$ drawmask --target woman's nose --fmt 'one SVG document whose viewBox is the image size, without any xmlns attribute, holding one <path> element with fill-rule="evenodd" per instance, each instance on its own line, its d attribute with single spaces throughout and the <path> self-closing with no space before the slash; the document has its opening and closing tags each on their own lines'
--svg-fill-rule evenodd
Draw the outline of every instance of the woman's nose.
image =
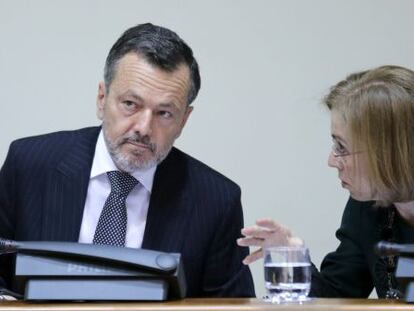
<svg viewBox="0 0 414 311">
<path fill-rule="evenodd" d="M 333 151 L 331 151 L 328 158 L 328 166 L 331 167 L 339 169 L 337 170 L 342 170 L 343 168 L 343 162 L 340 156 L 334 156 Z"/>
</svg>

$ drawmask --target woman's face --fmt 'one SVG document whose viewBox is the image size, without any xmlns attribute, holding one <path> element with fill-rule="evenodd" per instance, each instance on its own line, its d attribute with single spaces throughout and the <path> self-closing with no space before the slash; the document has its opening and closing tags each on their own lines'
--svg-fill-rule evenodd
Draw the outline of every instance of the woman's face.
<svg viewBox="0 0 414 311">
<path fill-rule="evenodd" d="M 363 150 L 352 150 L 352 142 L 348 125 L 346 123 L 342 115 L 338 112 L 333 110 L 331 113 L 331 134 L 333 141 L 333 147 L 328 159 L 328 165 L 337 169 L 338 171 L 338 176 L 341 182 L 342 187 L 348 190 L 353 199 L 360 201 L 378 200 L 368 178 L 368 169 L 366 155 Z"/>
</svg>

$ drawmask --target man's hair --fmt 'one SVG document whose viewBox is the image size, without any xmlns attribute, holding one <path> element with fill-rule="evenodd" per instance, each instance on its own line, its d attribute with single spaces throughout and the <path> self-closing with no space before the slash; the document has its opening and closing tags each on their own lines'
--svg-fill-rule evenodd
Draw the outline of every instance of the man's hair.
<svg viewBox="0 0 414 311">
<path fill-rule="evenodd" d="M 406 68 L 395 66 L 382 66 L 371 70 L 351 74 L 344 80 L 332 87 L 324 102 L 329 109 L 339 112 L 343 117 L 350 132 L 353 150 L 357 150 L 366 153 L 368 165 L 368 177 L 374 189 L 381 199 L 376 204 L 384 206 L 394 202 L 410 201 L 414 199 L 414 72 Z"/>
<path fill-rule="evenodd" d="M 125 31 L 112 47 L 106 59 L 104 74 L 104 78 L 106 90 L 108 91 L 116 73 L 118 61 L 127 54 L 133 52 L 140 56 L 144 57 L 147 62 L 167 72 L 173 72 L 179 65 L 184 64 L 188 66 L 190 73 L 190 87 L 188 95 L 188 105 L 190 105 L 196 97 L 200 88 L 201 81 L 200 80 L 199 67 L 191 49 L 176 33 L 166 28 L 154 25 L 150 23 L 135 26 Z"/>
</svg>

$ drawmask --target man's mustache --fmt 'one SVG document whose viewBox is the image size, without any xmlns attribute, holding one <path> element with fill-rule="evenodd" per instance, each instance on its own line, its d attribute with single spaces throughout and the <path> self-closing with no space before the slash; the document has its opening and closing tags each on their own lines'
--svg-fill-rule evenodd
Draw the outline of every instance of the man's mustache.
<svg viewBox="0 0 414 311">
<path fill-rule="evenodd" d="M 155 152 L 156 148 L 156 144 L 155 144 L 151 142 L 149 136 L 145 135 L 146 136 L 142 136 L 138 133 L 135 133 L 127 137 L 124 137 L 121 142 L 121 145 L 127 143 L 137 143 L 143 145 L 148 148 L 153 152 Z"/>
</svg>

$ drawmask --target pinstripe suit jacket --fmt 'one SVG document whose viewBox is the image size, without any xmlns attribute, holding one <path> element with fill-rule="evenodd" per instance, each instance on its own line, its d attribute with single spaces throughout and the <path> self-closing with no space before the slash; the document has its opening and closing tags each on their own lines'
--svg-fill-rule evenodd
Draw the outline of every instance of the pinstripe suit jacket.
<svg viewBox="0 0 414 311">
<path fill-rule="evenodd" d="M 169 155 L 156 169 L 142 248 L 171 252 L 178 252 L 182 254 L 187 283 L 189 297 L 206 296 L 254 296 L 253 283 L 249 269 L 240 263 L 248 251 L 237 246 L 235 241 L 243 225 L 243 220 L 239 187 L 228 179 L 204 164 L 174 148 Z M 20 139 L 11 144 L 6 160 L 0 172 L 0 237 L 22 240 L 77 241 L 82 218 L 96 142 L 100 128 L 93 127 L 79 130 L 53 133 L 40 136 Z M 6 285 L 10 286 L 11 278 L 11 259 L 8 255 L 1 257 L 0 272 Z"/>
</svg>

